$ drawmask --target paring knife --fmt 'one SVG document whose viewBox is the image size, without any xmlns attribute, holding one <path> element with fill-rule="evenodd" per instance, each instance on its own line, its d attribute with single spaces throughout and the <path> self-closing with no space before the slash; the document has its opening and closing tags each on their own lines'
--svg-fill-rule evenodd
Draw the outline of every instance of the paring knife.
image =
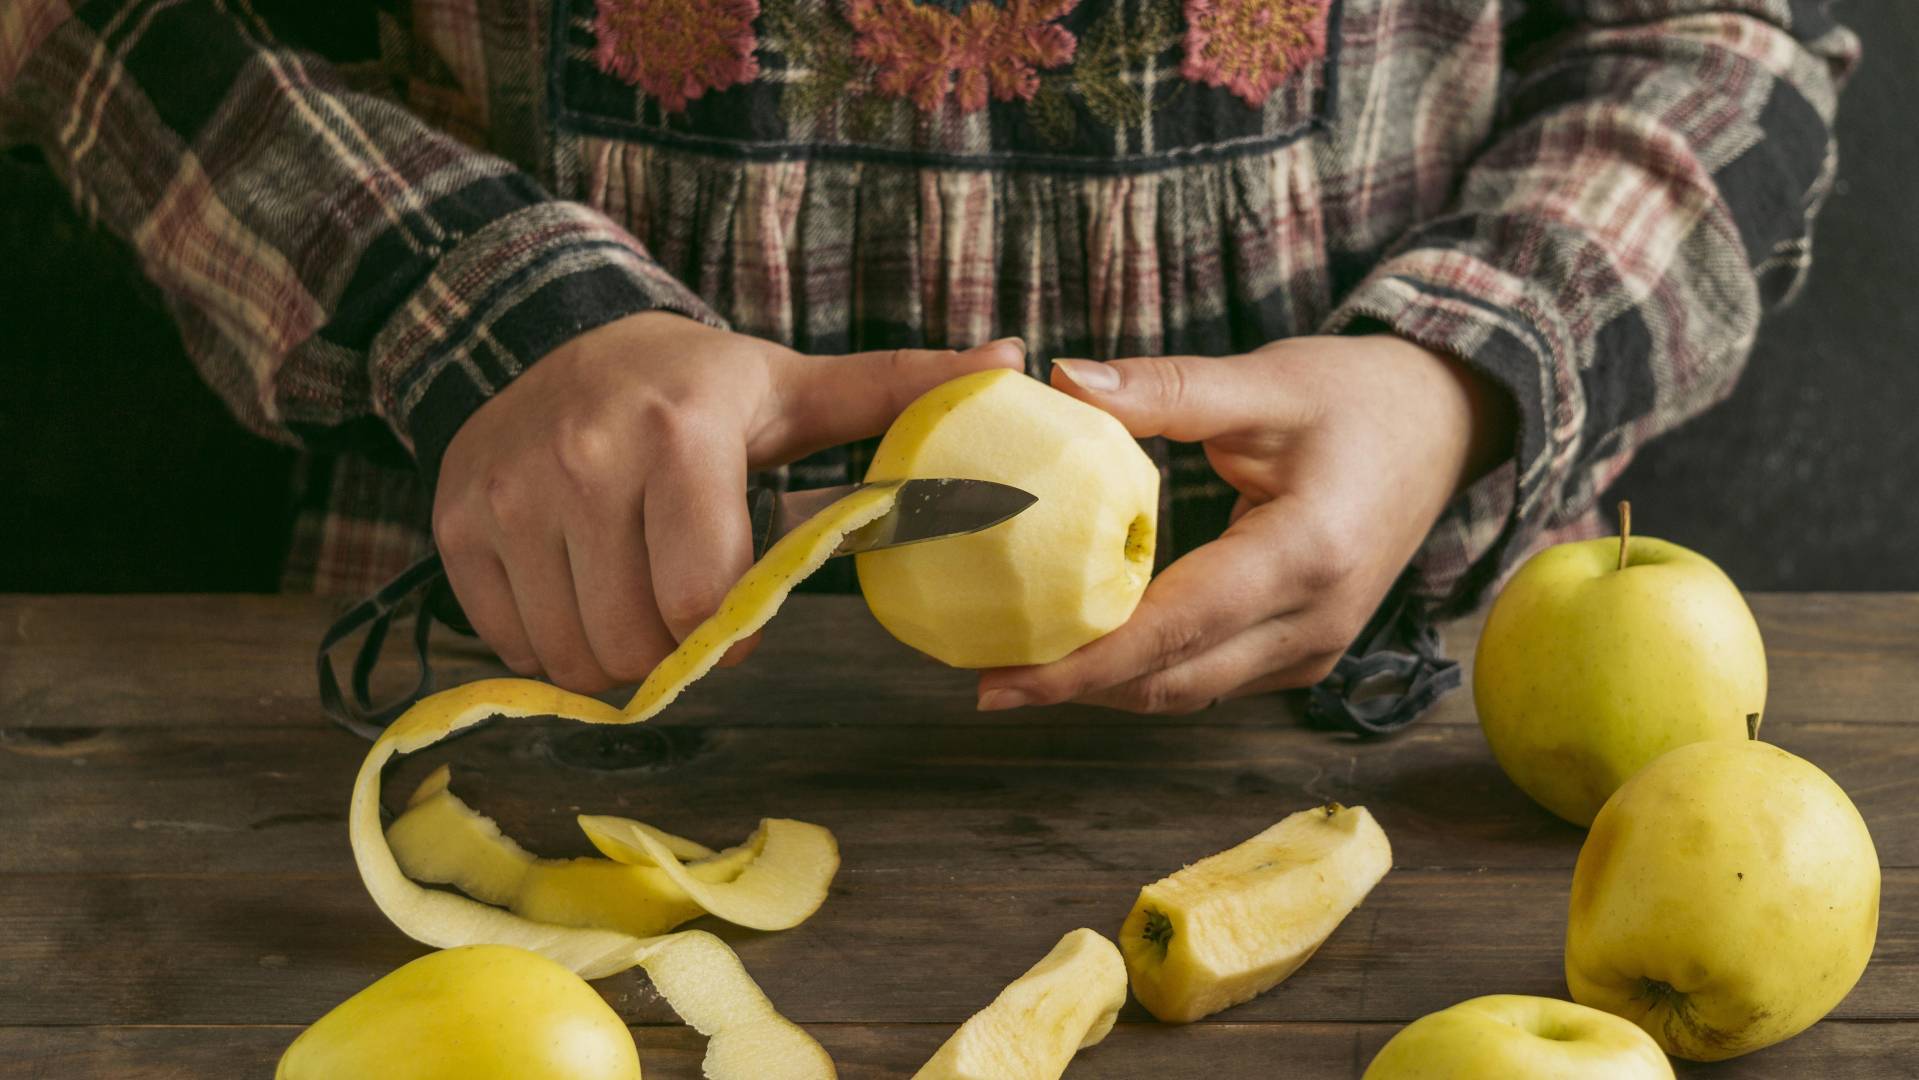
<svg viewBox="0 0 1919 1080">
<path fill-rule="evenodd" d="M 892 547 L 981 531 L 1014 517 L 1038 501 L 1035 496 L 1019 488 L 990 481 L 968 479 L 934 478 L 880 482 L 778 493 L 765 489 L 756 490 L 749 501 L 755 559 L 793 528 L 833 502 L 862 487 L 894 487 L 899 490 L 893 509 L 846 536 L 833 554 L 837 556 Z"/>
<path fill-rule="evenodd" d="M 386 724 L 432 690 L 434 684 L 427 648 L 431 625 L 437 619 L 464 635 L 474 633 L 446 580 L 438 552 L 426 555 L 342 616 L 322 635 L 317 658 L 322 708 L 340 725 L 368 739 L 377 738 Z M 1038 501 L 1034 495 L 1017 488 L 988 481 L 957 479 L 917 479 L 885 482 L 900 489 L 892 510 L 845 537 L 834 554 L 843 555 L 975 532 L 1008 520 Z M 755 559 L 792 527 L 863 484 L 777 494 L 762 488 L 749 498 Z M 383 705 L 372 700 L 371 679 L 392 621 L 416 596 L 419 600 L 412 644 L 420 675 L 412 690 Z M 335 676 L 330 650 L 364 628 L 365 634 L 346 683 Z"/>
</svg>

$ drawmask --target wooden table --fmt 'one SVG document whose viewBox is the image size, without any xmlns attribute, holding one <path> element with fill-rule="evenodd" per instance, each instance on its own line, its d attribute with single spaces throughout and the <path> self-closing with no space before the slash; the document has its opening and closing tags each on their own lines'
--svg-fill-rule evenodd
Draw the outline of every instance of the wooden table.
<svg viewBox="0 0 1919 1080">
<path fill-rule="evenodd" d="M 1240 701 L 1187 719 L 1149 719 L 1076 708 L 977 716 L 969 677 L 917 658 L 876 629 L 854 598 L 796 599 L 750 665 L 714 675 L 652 725 L 614 733 L 541 723 L 500 724 L 407 761 L 387 782 L 390 801 L 438 761 L 455 761 L 456 786 L 537 851 L 585 853 L 570 818 L 580 809 L 633 816 L 718 845 L 739 839 L 765 814 L 818 821 L 838 834 L 845 863 L 824 910 L 795 931 L 762 935 L 717 925 L 782 1010 L 820 1038 L 849 1080 L 908 1076 L 955 1027 L 1075 926 L 1115 932 L 1139 885 L 1248 836 L 1287 813 L 1329 799 L 1370 806 L 1393 840 L 1397 867 L 1301 972 L 1259 1000 L 1194 1027 L 1163 1028 L 1130 1004 L 1116 1033 L 1073 1064 L 1069 1078 L 1356 1078 L 1381 1043 L 1408 1020 L 1475 994 L 1509 992 L 1563 996 L 1561 948 L 1569 879 L 1582 835 L 1529 803 L 1495 768 L 1462 691 L 1409 733 L 1367 743 L 1301 728 L 1287 699 Z M 308 652 L 330 609 L 315 601 L 260 597 L 0 598 L 0 1076 L 41 1078 L 264 1077 L 298 1028 L 423 949 L 388 925 L 361 889 L 342 823 L 351 777 L 366 746 L 323 722 L 316 707 Z M 1858 801 L 1886 869 L 1878 949 L 1865 978 L 1832 1017 L 1788 1044 L 1686 1077 L 1919 1077 L 1919 594 L 1754 596 L 1772 662 L 1766 737 L 1826 768 Z M 650 1080 L 697 1077 L 702 1040 L 678 1024 L 639 974 L 597 984 L 633 1026 Z M 442 652 L 449 683 L 494 670 L 470 644 Z M 1452 649 L 1470 652 L 1477 626 L 1458 625 Z"/>
</svg>

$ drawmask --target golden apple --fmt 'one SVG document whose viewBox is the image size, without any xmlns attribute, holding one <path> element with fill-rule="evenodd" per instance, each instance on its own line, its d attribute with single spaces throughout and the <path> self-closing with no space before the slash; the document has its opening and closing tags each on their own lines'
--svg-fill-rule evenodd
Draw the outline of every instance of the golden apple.
<svg viewBox="0 0 1919 1080">
<path fill-rule="evenodd" d="M 1605 1012 L 1557 999 L 1516 995 L 1494 995 L 1472 999 L 1420 1018 L 1396 1034 L 1377 1054 L 1362 1080 L 1673 1080 L 1674 1070 L 1658 1046 L 1637 1026 Z"/>
<path fill-rule="evenodd" d="M 402 966 L 335 1007 L 297 1037 L 280 1060 L 275 1080 L 617 1080 L 640 1080 L 638 1053 L 624 1022 L 586 982 L 563 966 L 533 952 L 505 946 L 476 945 L 435 952 Z"/>
<path fill-rule="evenodd" d="M 1037 496 L 1038 502 L 1007 522 L 972 535 L 860 554 L 857 567 L 862 592 L 875 617 L 899 640 L 955 667 L 976 668 L 1052 662 L 1121 625 L 1134 609 L 1152 573 L 1160 475 L 1150 459 L 1114 417 L 1016 371 L 993 370 L 963 376 L 933 389 L 906 408 L 881 440 L 866 476 L 867 481 L 941 477 L 980 479 L 1010 484 Z"/>
<path fill-rule="evenodd" d="M 1635 1021 L 1675 1056 L 1708 1062 L 1745 1054 L 1796 1035 L 1832 1010 L 1858 981 L 1874 948 L 1878 918 L 1881 871 L 1869 831 L 1848 796 L 1821 769 L 1775 746 L 1755 741 L 1695 743 L 1669 752 L 1629 779 L 1601 809 L 1579 854 L 1572 886 L 1565 960 L 1567 982 L 1575 1000 Z"/>
<path fill-rule="evenodd" d="M 1710 560 L 1673 543 L 1632 536 L 1621 567 L 1622 540 L 1608 539 L 1558 545 L 1526 562 L 1497 598 L 1482 630 L 1474 665 L 1473 693 L 1482 729 L 1501 768 L 1530 797 L 1564 819 L 1585 827 L 1614 790 L 1639 768 L 1677 746 L 1708 739 L 1744 740 L 1746 715 L 1764 711 L 1768 671 L 1760 632 L 1736 585 Z"/>
<path fill-rule="evenodd" d="M 1188 1023 L 1258 996 L 1296 971 L 1391 868 L 1391 849 L 1384 832 L 1364 808 L 1330 804 L 1293 814 L 1250 839 L 1143 888 L 1119 935 L 1135 997 L 1160 1021 Z"/>
<path fill-rule="evenodd" d="M 1041 961 L 1003 990 L 990 1005 L 967 1020 L 914 1076 L 914 1080 L 1058 1080 L 1078 1050 L 1101 1042 L 1112 1029 L 1126 996 L 1126 971 L 1115 945 L 1093 930 L 1083 928 L 1067 933 Z"/>
</svg>

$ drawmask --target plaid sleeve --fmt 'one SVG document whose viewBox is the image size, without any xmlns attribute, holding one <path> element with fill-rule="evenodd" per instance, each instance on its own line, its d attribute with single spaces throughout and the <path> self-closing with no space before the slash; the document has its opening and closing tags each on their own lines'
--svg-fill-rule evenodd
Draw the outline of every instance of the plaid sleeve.
<svg viewBox="0 0 1919 1080">
<path fill-rule="evenodd" d="M 404 449 L 431 475 L 453 434 L 471 411 L 547 351 L 587 329 L 635 312 L 663 307 L 717 324 L 717 317 L 616 225 L 583 205 L 556 200 L 511 166 L 431 129 L 392 102 L 352 90 L 318 57 L 282 42 L 249 5 L 214 2 L 12 0 L 0 7 L 0 111 L 43 150 L 85 213 L 130 241 L 150 278 L 165 292 L 195 362 L 244 423 L 263 434 L 316 448 Z"/>
<path fill-rule="evenodd" d="M 1822 5 L 1783 0 L 1534 0 L 1509 32 L 1514 43 L 1533 43 L 1510 59 L 1512 85 L 1503 122 L 1467 174 L 1449 211 L 1411 231 L 1334 312 L 1329 331 L 1384 328 L 1464 360 L 1511 394 L 1520 426 L 1513 458 L 1462 495 L 1442 518 L 1413 563 L 1409 586 L 1424 609 L 1438 616 L 1469 608 L 1528 550 L 1584 517 L 1640 445 L 1724 398 L 1742 369 L 1764 308 L 1789 296 L 1807 267 L 1811 218 L 1830 184 L 1835 161 L 1830 129 L 1839 85 L 1857 57 L 1857 39 L 1827 18 Z"/>
</svg>

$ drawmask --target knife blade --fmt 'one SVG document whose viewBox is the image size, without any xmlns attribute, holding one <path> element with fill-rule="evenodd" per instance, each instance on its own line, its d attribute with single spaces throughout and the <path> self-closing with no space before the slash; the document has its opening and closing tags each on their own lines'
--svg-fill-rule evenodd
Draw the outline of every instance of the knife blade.
<svg viewBox="0 0 1919 1080">
<path fill-rule="evenodd" d="M 753 494 L 751 513 L 755 558 L 798 524 L 861 486 L 885 486 L 899 489 L 893 509 L 847 536 L 833 554 L 837 556 L 898 546 L 980 531 L 1012 518 L 1035 503 L 1038 497 L 1016 487 L 984 480 L 945 478 L 924 478 L 776 493 L 762 488 Z"/>
</svg>

